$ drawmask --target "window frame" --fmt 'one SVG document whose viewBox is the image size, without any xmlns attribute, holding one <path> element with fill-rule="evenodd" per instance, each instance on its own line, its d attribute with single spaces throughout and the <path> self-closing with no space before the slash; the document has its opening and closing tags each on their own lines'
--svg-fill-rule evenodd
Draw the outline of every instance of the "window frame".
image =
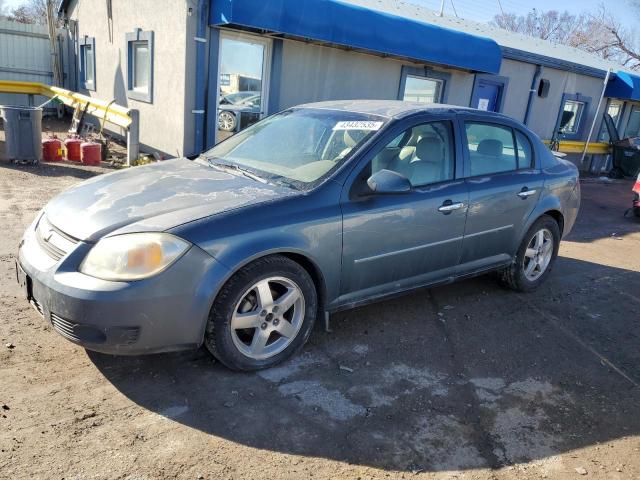
<svg viewBox="0 0 640 480">
<path fill-rule="evenodd" d="M 586 124 L 585 119 L 587 119 L 589 115 L 589 108 L 592 101 L 592 97 L 585 96 L 579 93 L 573 94 L 564 93 L 560 105 L 557 118 L 553 132 L 554 136 L 559 129 L 565 105 L 567 101 L 579 102 L 583 104 L 582 110 L 578 119 L 575 133 L 565 133 L 562 138 L 566 140 L 578 140 L 582 139 Z"/>
<path fill-rule="evenodd" d="M 626 123 L 624 131 L 624 135 L 622 135 L 622 138 L 627 138 L 631 135 L 628 135 L 629 131 L 629 124 L 631 120 L 632 116 L 635 112 L 640 112 L 640 104 L 635 104 L 631 105 L 631 107 L 629 111 L 629 115 L 626 120 Z M 638 135 L 640 135 L 640 125 L 638 131 Z"/>
<path fill-rule="evenodd" d="M 128 98 L 149 103 L 153 103 L 154 71 L 154 31 L 144 31 L 138 28 L 131 33 L 126 34 L 127 73 L 127 89 L 126 94 Z M 148 87 L 146 91 L 134 88 L 135 66 L 134 45 L 146 42 L 148 47 L 148 69 L 149 73 L 148 78 Z"/>
<path fill-rule="evenodd" d="M 536 147 L 530 136 L 526 132 L 514 125 L 497 121 L 491 121 L 494 119 L 487 119 L 470 116 L 459 117 L 459 125 L 458 129 L 460 136 L 463 152 L 465 162 L 464 167 L 464 178 L 470 179 L 490 176 L 510 174 L 517 172 L 536 169 Z M 483 124 L 499 128 L 503 128 L 511 130 L 512 137 L 514 148 L 514 153 L 516 160 L 516 169 L 477 175 L 471 175 L 471 159 L 466 127 L 467 123 Z M 522 135 L 529 141 L 531 148 L 531 161 L 530 166 L 520 167 L 520 160 L 516 131 Z"/>
<path fill-rule="evenodd" d="M 439 99 L 434 103 L 446 103 L 448 95 L 448 88 L 452 74 L 435 70 L 429 67 L 416 67 L 403 65 L 401 71 L 401 75 L 397 99 L 400 100 L 404 100 L 404 94 L 406 86 L 407 77 L 412 77 L 422 79 L 431 80 L 440 83 Z"/>
<path fill-rule="evenodd" d="M 614 122 L 616 128 L 620 135 L 620 127 L 622 123 L 623 118 L 626 112 L 627 103 L 623 100 L 619 99 L 613 99 L 609 98 L 607 102 L 603 113 L 599 132 L 597 138 L 597 142 L 603 143 L 609 143 L 611 139 L 606 140 L 604 137 L 608 133 L 605 120 L 605 115 L 609 113 L 610 108 L 614 103 L 621 104 L 620 112 L 617 118 Z"/>
<path fill-rule="evenodd" d="M 90 37 L 86 35 L 79 40 L 78 47 L 78 82 L 83 89 L 92 91 L 96 91 L 96 58 L 95 37 Z M 86 77 L 86 51 L 87 47 L 90 47 L 92 52 L 92 61 L 93 79 L 89 81 Z"/>
</svg>

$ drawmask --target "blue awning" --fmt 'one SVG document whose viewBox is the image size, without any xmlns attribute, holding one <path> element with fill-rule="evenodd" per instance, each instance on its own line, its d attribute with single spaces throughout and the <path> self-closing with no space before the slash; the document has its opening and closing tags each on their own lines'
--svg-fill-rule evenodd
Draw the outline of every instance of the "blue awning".
<svg viewBox="0 0 640 480">
<path fill-rule="evenodd" d="M 609 81 L 605 91 L 605 96 L 607 97 L 628 100 L 633 100 L 640 101 L 640 76 L 635 75 L 622 71 L 617 71 L 613 80 Z"/>
<path fill-rule="evenodd" d="M 290 37 L 311 40 L 344 47 L 480 72 L 498 74 L 502 57 L 498 44 L 490 39 L 449 29 L 412 19 L 388 14 L 335 0 L 211 0 L 210 24 L 216 26 L 232 26 L 270 32 Z"/>
</svg>

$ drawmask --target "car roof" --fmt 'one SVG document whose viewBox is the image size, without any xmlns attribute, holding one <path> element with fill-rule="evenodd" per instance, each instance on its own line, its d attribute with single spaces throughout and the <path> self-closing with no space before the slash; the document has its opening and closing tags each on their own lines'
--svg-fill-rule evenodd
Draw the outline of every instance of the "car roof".
<svg viewBox="0 0 640 480">
<path fill-rule="evenodd" d="M 305 108 L 322 109 L 357 113 L 380 116 L 390 118 L 399 118 L 418 113 L 469 113 L 478 114 L 503 119 L 510 119 L 502 114 L 452 105 L 433 103 L 428 104 L 424 103 L 395 100 L 341 100 L 337 101 L 329 101 L 310 103 L 299 105 L 295 108 Z"/>
</svg>

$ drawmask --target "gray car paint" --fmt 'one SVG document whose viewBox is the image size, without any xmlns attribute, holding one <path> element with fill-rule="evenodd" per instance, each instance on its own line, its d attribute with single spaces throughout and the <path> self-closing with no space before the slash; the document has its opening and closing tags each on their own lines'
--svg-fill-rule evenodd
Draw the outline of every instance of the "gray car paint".
<svg viewBox="0 0 640 480">
<path fill-rule="evenodd" d="M 94 241 L 108 234 L 141 231 L 162 231 L 184 222 L 257 203 L 268 202 L 280 197 L 295 195 L 295 191 L 288 188 L 259 183 L 250 179 L 213 168 L 205 162 L 188 160 L 183 158 L 166 161 L 96 177 L 66 191 L 54 198 L 46 207 L 48 217 L 51 223 L 69 235 L 80 240 Z"/>
<path fill-rule="evenodd" d="M 391 101 L 339 101 L 307 105 L 315 109 L 345 110 L 388 117 L 388 123 L 325 181 L 307 192 L 262 183 L 231 173 L 221 172 L 200 161 L 175 160 L 94 178 L 56 197 L 43 209 L 53 225 L 81 241 L 76 249 L 60 261 L 47 267 L 33 259 L 39 255 L 33 242 L 35 223 L 26 233 L 18 259 L 33 281 L 33 292 L 45 306 L 45 318 L 53 307 L 76 323 L 103 329 L 135 324 L 143 331 L 136 345 L 98 345 L 83 343 L 89 349 L 122 353 L 136 353 L 172 350 L 201 344 L 210 307 L 223 283 L 244 265 L 264 255 L 281 252 L 303 262 L 315 274 L 324 310 L 333 311 L 403 292 L 415 287 L 445 282 L 511 261 L 524 232 L 540 215 L 552 209 L 564 216 L 564 234 L 573 226 L 579 205 L 578 172 L 571 163 L 554 158 L 534 133 L 505 116 L 456 107 Z M 466 179 L 463 168 L 457 168 L 457 179 L 445 185 L 393 196 L 354 200 L 350 195 L 354 182 L 361 182 L 360 169 L 383 143 L 386 133 L 429 119 L 471 114 L 519 128 L 530 136 L 537 160 L 534 173 L 523 173 L 509 185 L 491 186 L 495 179 Z M 93 243 L 103 236 L 142 231 L 167 231 L 194 244 L 180 260 L 155 277 L 135 282 L 106 282 L 78 273 L 78 266 Z M 502 238 L 485 240 L 501 260 L 473 257 L 478 247 L 469 247 L 465 258 L 464 224 L 468 221 L 466 209 L 447 216 L 434 212 L 445 199 L 465 198 L 474 180 L 488 188 L 470 200 L 475 218 L 471 224 L 478 232 L 513 223 L 513 229 Z M 531 182 L 530 174 L 541 187 L 540 195 L 521 209 L 522 201 L 513 190 Z M 502 196 L 510 201 L 513 193 L 516 207 L 507 207 L 492 199 Z M 455 164 L 464 166 L 464 159 L 459 155 Z M 458 131 L 455 140 L 461 149 Z"/>
</svg>

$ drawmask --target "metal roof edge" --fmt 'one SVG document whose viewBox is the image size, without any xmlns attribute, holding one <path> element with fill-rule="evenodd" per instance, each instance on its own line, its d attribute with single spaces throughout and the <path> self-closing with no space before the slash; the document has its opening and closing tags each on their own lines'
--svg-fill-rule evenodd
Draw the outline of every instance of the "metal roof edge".
<svg viewBox="0 0 640 480">
<path fill-rule="evenodd" d="M 606 77 L 606 70 L 590 67 L 577 63 L 546 56 L 509 47 L 501 46 L 503 58 L 513 60 L 549 67 L 572 72 L 603 79 Z"/>
</svg>

